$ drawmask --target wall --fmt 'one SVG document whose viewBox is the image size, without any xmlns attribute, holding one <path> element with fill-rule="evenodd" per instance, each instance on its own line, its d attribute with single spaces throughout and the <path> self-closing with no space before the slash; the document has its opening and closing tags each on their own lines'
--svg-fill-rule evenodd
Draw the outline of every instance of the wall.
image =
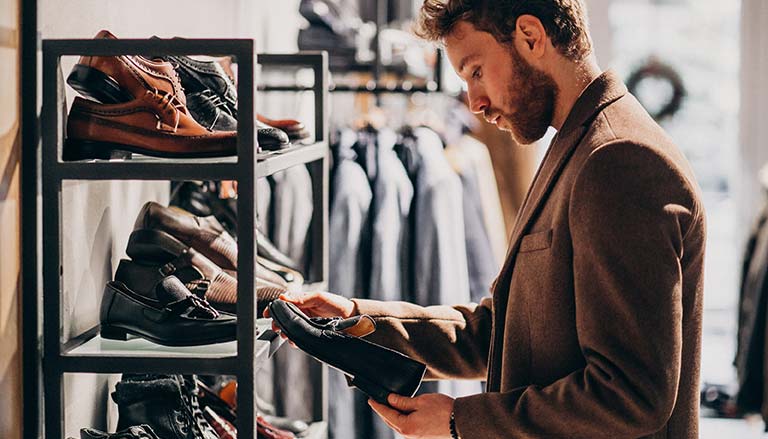
<svg viewBox="0 0 768 439">
<path fill-rule="evenodd" d="M 20 152 L 19 97 L 20 93 L 19 50 L 19 2 L 15 0 L 0 0 L 0 79 L 0 132 L 0 345 L 3 351 L 0 357 L 0 408 L 0 437 L 7 439 L 17 439 L 21 437 L 21 379 L 20 324 L 19 320 L 20 250 L 19 158 Z"/>
</svg>

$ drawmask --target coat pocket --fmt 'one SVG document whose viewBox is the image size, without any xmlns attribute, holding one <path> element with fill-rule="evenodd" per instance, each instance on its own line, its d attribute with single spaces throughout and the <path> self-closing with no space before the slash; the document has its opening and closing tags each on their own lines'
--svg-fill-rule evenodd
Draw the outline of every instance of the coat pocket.
<svg viewBox="0 0 768 439">
<path fill-rule="evenodd" d="M 519 252 L 521 253 L 547 249 L 551 246 L 552 238 L 552 229 L 541 232 L 532 233 L 522 237 Z"/>
</svg>

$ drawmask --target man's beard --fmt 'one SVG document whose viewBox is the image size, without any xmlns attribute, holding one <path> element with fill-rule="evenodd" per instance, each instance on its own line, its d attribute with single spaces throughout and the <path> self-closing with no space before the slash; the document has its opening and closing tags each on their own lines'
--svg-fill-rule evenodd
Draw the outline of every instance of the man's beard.
<svg viewBox="0 0 768 439">
<path fill-rule="evenodd" d="M 533 67 L 522 58 L 514 47 L 510 47 L 509 51 L 514 71 L 512 82 L 508 88 L 502 108 L 509 111 L 499 111 L 501 115 L 500 122 L 505 121 L 508 126 L 500 129 L 508 130 L 518 143 L 526 145 L 536 142 L 544 136 L 553 119 L 558 90 L 556 83 L 549 75 Z M 513 103 L 511 96 L 517 96 Z"/>
</svg>

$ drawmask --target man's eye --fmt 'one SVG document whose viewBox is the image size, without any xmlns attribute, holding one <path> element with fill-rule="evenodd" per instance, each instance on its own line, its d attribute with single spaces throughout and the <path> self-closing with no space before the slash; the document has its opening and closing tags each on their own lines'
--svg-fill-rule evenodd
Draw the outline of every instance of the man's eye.
<svg viewBox="0 0 768 439">
<path fill-rule="evenodd" d="M 472 74 L 472 78 L 478 79 L 481 77 L 481 73 L 480 68 L 476 68 L 473 72 Z"/>
</svg>

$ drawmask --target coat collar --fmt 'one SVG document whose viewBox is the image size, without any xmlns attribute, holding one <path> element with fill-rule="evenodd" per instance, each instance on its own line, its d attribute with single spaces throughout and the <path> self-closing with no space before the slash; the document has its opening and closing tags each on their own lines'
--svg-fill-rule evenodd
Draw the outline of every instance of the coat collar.
<svg viewBox="0 0 768 439">
<path fill-rule="evenodd" d="M 503 325 L 508 296 L 508 290 L 512 271 L 521 240 L 534 220 L 561 172 L 597 115 L 607 106 L 627 93 L 626 87 L 612 71 L 607 71 L 594 80 L 585 89 L 577 100 L 562 127 L 553 140 L 535 176 L 520 210 L 509 242 L 509 251 L 502 270 L 492 286 L 495 320 L 495 344 L 503 333 L 499 325 Z M 498 385 L 493 376 L 489 376 L 489 385 Z M 498 347 L 491 351 L 500 354 Z M 492 359 L 491 364 L 499 359 Z"/>
<path fill-rule="evenodd" d="M 609 70 L 601 75 L 588 85 L 577 100 L 562 127 L 553 140 L 533 180 L 520 210 L 510 239 L 509 252 L 502 274 L 497 281 L 502 277 L 512 263 L 521 239 L 546 197 L 563 168 L 596 116 L 608 105 L 626 94 L 627 90 L 616 74 Z"/>
</svg>

